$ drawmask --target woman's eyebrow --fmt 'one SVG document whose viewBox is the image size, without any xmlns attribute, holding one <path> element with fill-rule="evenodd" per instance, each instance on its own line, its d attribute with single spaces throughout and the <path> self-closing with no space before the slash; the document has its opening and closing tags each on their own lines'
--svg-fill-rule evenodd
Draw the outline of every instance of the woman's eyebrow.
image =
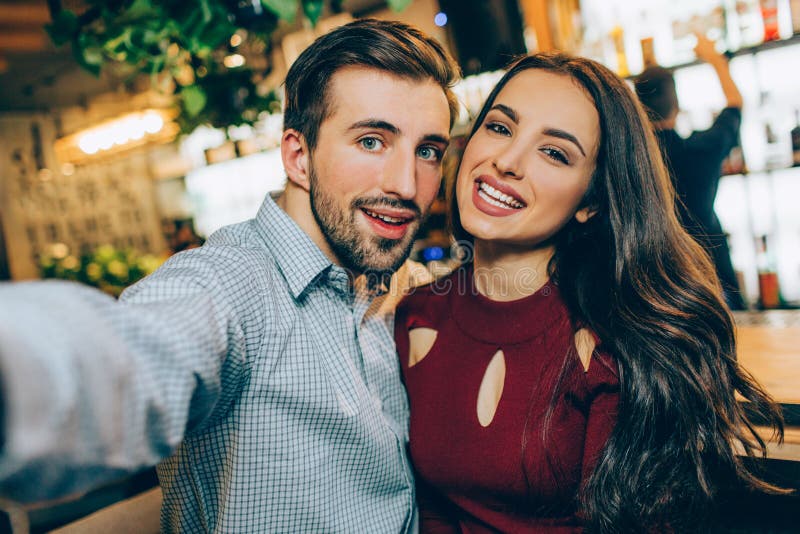
<svg viewBox="0 0 800 534">
<path fill-rule="evenodd" d="M 571 142 L 577 146 L 583 156 L 586 157 L 586 154 L 582 146 L 576 137 L 570 133 L 560 129 L 556 128 L 545 128 L 542 132 L 546 135 L 566 140 Z"/>
</svg>

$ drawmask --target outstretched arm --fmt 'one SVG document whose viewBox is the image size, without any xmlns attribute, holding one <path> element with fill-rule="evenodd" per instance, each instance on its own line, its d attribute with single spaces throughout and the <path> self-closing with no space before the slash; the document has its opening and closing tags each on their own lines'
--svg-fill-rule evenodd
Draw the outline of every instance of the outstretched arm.
<svg viewBox="0 0 800 534">
<path fill-rule="evenodd" d="M 155 274 L 133 287 L 121 302 L 76 284 L 52 282 L 7 284 L 0 287 L 0 366 L 5 440 L 0 458 L 0 495 L 19 501 L 50 499 L 86 489 L 154 464 L 172 452 L 187 432 L 212 414 L 223 387 L 221 377 L 238 371 L 244 356 L 243 337 L 217 278 L 208 274 L 214 267 L 198 253 L 173 258 Z"/>
<path fill-rule="evenodd" d="M 694 50 L 698 58 L 712 66 L 714 68 L 726 100 L 726 107 L 738 108 L 741 109 L 743 105 L 743 98 L 737 86 L 731 76 L 727 58 L 723 55 L 718 53 L 715 48 L 714 42 L 705 37 L 703 34 L 696 33 L 697 43 Z"/>
</svg>

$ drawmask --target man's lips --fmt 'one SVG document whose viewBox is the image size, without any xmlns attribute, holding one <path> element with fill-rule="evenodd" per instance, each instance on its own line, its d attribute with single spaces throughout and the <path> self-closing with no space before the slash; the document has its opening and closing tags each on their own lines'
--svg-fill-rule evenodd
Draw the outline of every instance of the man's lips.
<svg viewBox="0 0 800 534">
<path fill-rule="evenodd" d="M 374 208 L 366 206 L 360 209 L 365 212 L 369 216 L 388 220 L 387 222 L 401 223 L 410 221 L 416 218 L 416 213 L 410 210 L 406 210 L 383 207 Z"/>
<path fill-rule="evenodd" d="M 400 210 L 384 208 L 374 208 L 362 207 L 361 210 L 364 214 L 365 218 L 375 234 L 384 239 L 393 240 L 400 240 L 405 236 L 412 222 L 417 219 L 416 214 L 407 210 Z"/>
</svg>

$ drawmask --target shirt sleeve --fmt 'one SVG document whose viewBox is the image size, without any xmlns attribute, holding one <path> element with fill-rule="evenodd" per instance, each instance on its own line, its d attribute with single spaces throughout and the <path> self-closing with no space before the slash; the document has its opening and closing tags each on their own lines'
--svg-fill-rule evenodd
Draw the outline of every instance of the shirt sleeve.
<svg viewBox="0 0 800 534">
<path fill-rule="evenodd" d="M 224 393 L 223 380 L 229 382 L 243 370 L 244 344 L 242 332 L 214 261 L 206 251 L 199 249 L 172 257 L 161 269 L 126 292 L 120 302 L 88 287 L 62 282 L 36 282 L 0 285 L 0 375 L 2 379 L 5 442 L 0 459 L 0 495 L 19 501 L 51 499 L 86 489 L 154 464 L 171 453 L 187 433 L 210 418 Z"/>
<path fill-rule="evenodd" d="M 709 129 L 702 131 L 694 132 L 687 140 L 688 146 L 695 150 L 706 153 L 718 155 L 721 162 L 738 142 L 741 122 L 741 109 L 728 107 L 720 112 Z"/>
</svg>

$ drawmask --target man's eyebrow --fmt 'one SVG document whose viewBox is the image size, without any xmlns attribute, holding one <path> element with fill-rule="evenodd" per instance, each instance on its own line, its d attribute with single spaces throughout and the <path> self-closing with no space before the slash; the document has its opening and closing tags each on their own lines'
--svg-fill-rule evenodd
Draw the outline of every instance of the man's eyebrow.
<svg viewBox="0 0 800 534">
<path fill-rule="evenodd" d="M 447 136 L 436 134 L 429 134 L 422 137 L 422 142 L 430 142 L 439 143 L 445 145 L 449 145 L 451 139 Z"/>
<path fill-rule="evenodd" d="M 366 120 L 359 121 L 351 125 L 347 130 L 372 129 L 385 130 L 395 135 L 399 135 L 403 132 L 396 126 L 386 121 L 378 119 L 364 119 Z M 435 134 L 427 134 L 422 137 L 421 142 L 429 142 L 440 143 L 447 146 L 450 142 L 450 139 L 447 135 Z"/>
<path fill-rule="evenodd" d="M 566 140 L 571 142 L 577 146 L 583 156 L 586 157 L 584 149 L 576 137 L 570 133 L 560 129 L 554 128 L 545 128 L 542 132 L 546 135 Z"/>
<path fill-rule="evenodd" d="M 510 107 L 503 104 L 495 104 L 490 110 L 498 110 L 507 116 L 511 120 L 516 124 L 520 123 L 519 122 L 519 117 L 516 111 Z"/>
<path fill-rule="evenodd" d="M 352 124 L 347 130 L 370 129 L 375 129 L 384 130 L 396 135 L 400 134 L 401 130 L 396 126 L 386 121 L 378 119 L 366 119 Z"/>
</svg>

